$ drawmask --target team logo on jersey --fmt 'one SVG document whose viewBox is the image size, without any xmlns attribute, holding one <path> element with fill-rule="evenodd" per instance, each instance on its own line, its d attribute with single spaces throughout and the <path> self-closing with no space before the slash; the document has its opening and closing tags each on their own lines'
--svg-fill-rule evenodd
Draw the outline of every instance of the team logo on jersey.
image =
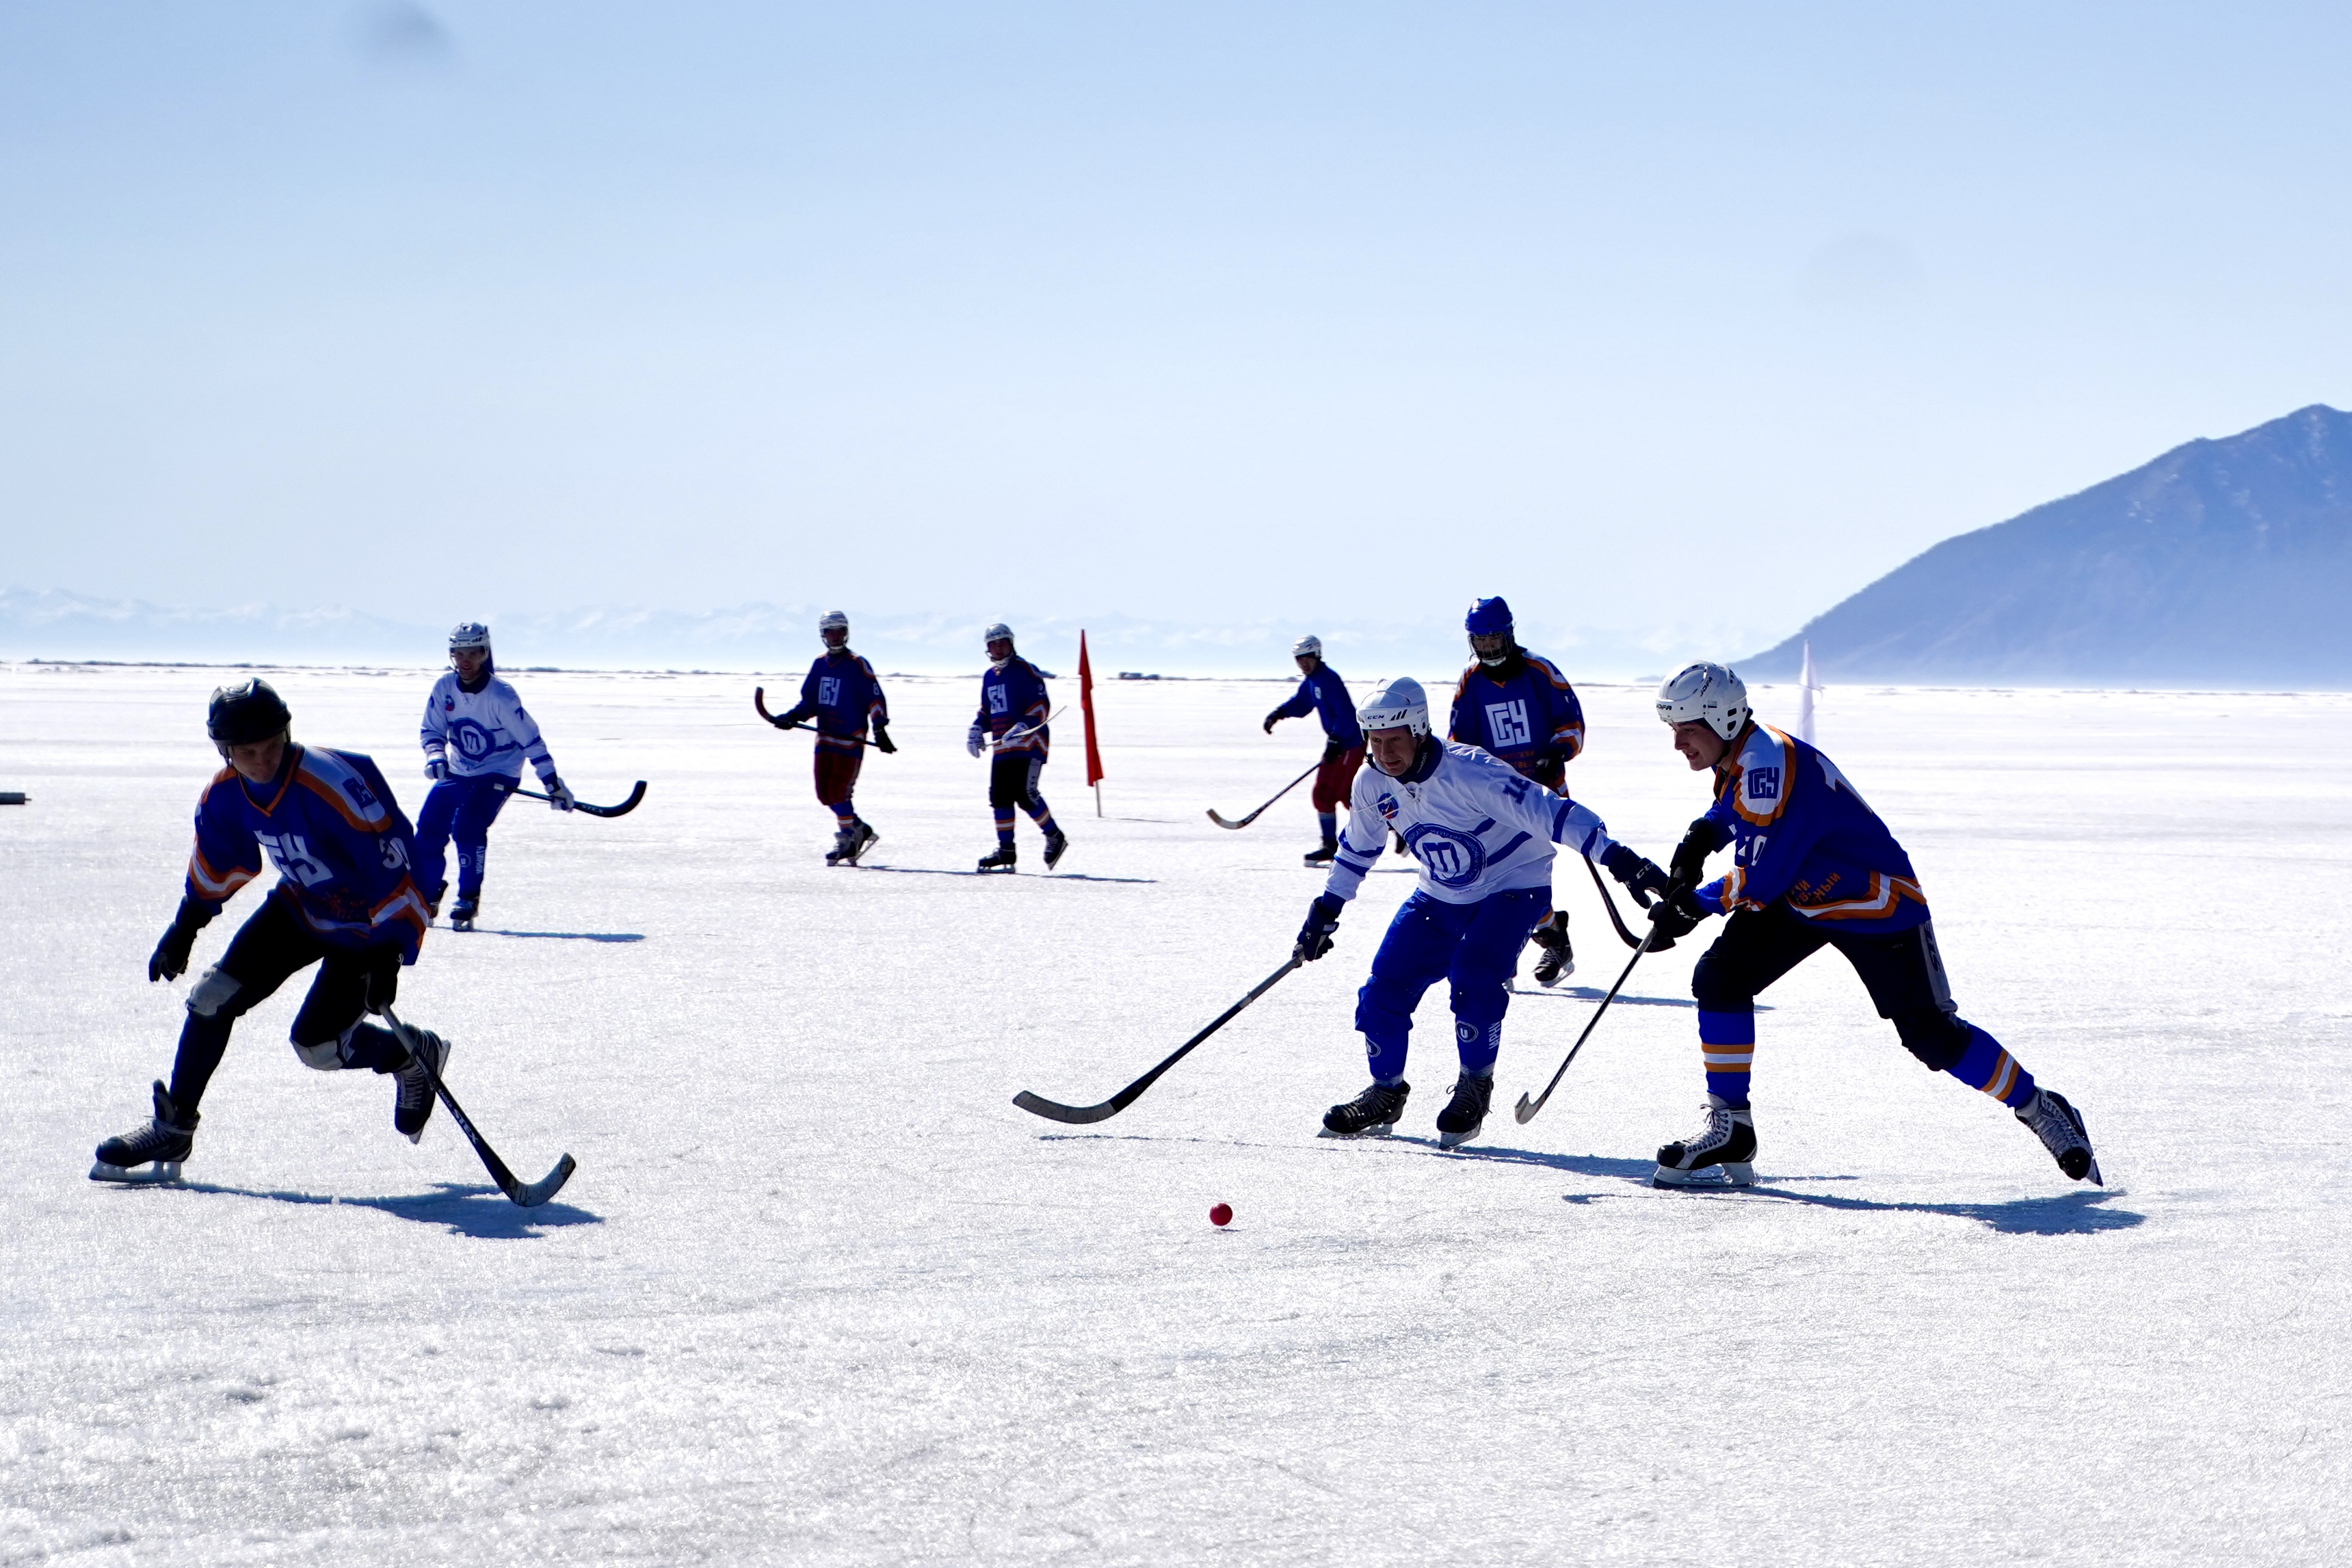
<svg viewBox="0 0 2352 1568">
<path fill-rule="evenodd" d="M 1780 768 L 1777 766 L 1749 768 L 1745 773 L 1748 794 L 1752 800 L 1768 800 L 1778 799 L 1780 789 Z"/>
<path fill-rule="evenodd" d="M 257 833 L 256 839 L 282 875 L 308 887 L 331 879 L 333 873 L 312 854 L 301 835 L 290 833 L 279 834 Z"/>
<path fill-rule="evenodd" d="M 1433 881 L 1450 888 L 1464 888 L 1473 883 L 1486 868 L 1486 850 L 1475 834 L 1423 822 L 1408 829 L 1404 835 L 1409 852 L 1418 860 Z"/>
<path fill-rule="evenodd" d="M 1393 796 L 1384 791 L 1376 799 L 1376 808 L 1387 821 L 1393 823 L 1400 808 Z"/>
<path fill-rule="evenodd" d="M 1525 698 L 1487 705 L 1485 709 L 1488 731 L 1494 747 L 1498 748 L 1528 745 L 1531 741 L 1532 732 Z"/>
<path fill-rule="evenodd" d="M 989 712 L 992 715 L 1003 715 L 1008 711 L 1007 690 L 1002 684 L 986 686 L 985 693 Z"/>
<path fill-rule="evenodd" d="M 449 737 L 463 757 L 469 762 L 478 762 L 491 755 L 498 747 L 498 742 L 492 734 L 477 722 L 468 719 L 455 722 L 450 727 Z"/>
<path fill-rule="evenodd" d="M 841 691 L 841 681 L 837 676 L 820 676 L 818 700 L 820 706 L 829 707 L 837 706 Z"/>
<path fill-rule="evenodd" d="M 455 705 L 454 696 L 448 696 L 444 699 L 445 713 L 454 712 Z"/>
</svg>

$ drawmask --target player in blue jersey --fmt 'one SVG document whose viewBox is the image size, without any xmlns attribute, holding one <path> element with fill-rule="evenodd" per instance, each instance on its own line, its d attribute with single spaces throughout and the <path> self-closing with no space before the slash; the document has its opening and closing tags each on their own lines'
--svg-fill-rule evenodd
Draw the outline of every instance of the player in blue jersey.
<svg viewBox="0 0 2352 1568">
<path fill-rule="evenodd" d="M 887 735 L 888 713 L 879 682 L 869 662 L 848 648 L 849 622 L 845 612 L 831 610 L 819 618 L 818 632 L 825 648 L 803 681 L 799 703 L 771 721 L 779 728 L 790 728 L 814 718 L 817 737 L 813 753 L 816 799 L 834 812 L 837 824 L 835 846 L 824 857 L 828 865 L 853 864 L 879 837 L 874 829 L 858 816 L 851 800 L 871 725 L 873 746 L 887 754 L 897 749 Z"/>
<path fill-rule="evenodd" d="M 1015 809 L 1026 811 L 1044 835 L 1045 865 L 1053 869 L 1066 852 L 1068 844 L 1037 788 L 1051 740 L 1047 721 L 1052 712 L 1043 674 L 1016 653 L 1012 629 L 1002 622 L 991 625 L 983 634 L 991 669 L 982 676 L 982 702 L 968 735 L 968 752 L 976 758 L 992 748 L 990 794 L 999 847 L 977 863 L 981 873 L 1011 872 L 1016 868 Z"/>
<path fill-rule="evenodd" d="M 452 669 L 439 677 L 429 695 L 420 731 L 427 777 L 435 781 L 419 813 L 416 833 L 416 874 L 430 915 L 436 915 L 446 889 L 444 852 L 454 836 L 457 851 L 459 889 L 450 914 L 453 929 L 470 930 L 476 921 L 486 869 L 488 831 L 520 782 L 523 761 L 530 760 L 554 810 L 572 810 L 574 797 L 562 780 L 540 733 L 511 685 L 496 674 L 488 628 L 480 622 L 464 622 L 451 631 L 448 646 Z"/>
<path fill-rule="evenodd" d="M 1666 874 L 1627 846 L 1612 842 L 1601 821 L 1474 746 L 1442 743 L 1432 735 L 1426 697 L 1417 681 L 1401 678 L 1377 685 L 1358 713 L 1368 737 L 1370 763 L 1352 785 L 1350 817 L 1323 894 L 1314 901 L 1298 937 L 1297 956 L 1311 962 L 1328 951 L 1344 904 L 1354 897 L 1392 831 L 1401 834 L 1420 866 L 1419 886 L 1396 912 L 1359 995 L 1355 1024 L 1364 1037 L 1373 1081 L 1354 1101 L 1332 1107 L 1324 1118 L 1324 1136 L 1384 1135 L 1396 1124 L 1411 1090 L 1403 1076 L 1413 1010 L 1430 986 L 1449 979 L 1460 1071 L 1450 1101 L 1436 1121 L 1444 1147 L 1454 1147 L 1476 1135 L 1489 1107 L 1511 976 L 1531 929 L 1549 906 L 1554 844 L 1567 845 L 1634 888 L 1663 892 Z"/>
<path fill-rule="evenodd" d="M 1549 789 L 1566 796 L 1565 765 L 1581 751 L 1585 737 L 1584 716 L 1573 688 L 1556 665 L 1518 645 L 1508 603 L 1498 596 L 1475 601 L 1465 622 L 1473 656 L 1456 688 L 1446 736 L 1454 742 L 1480 747 Z M 1539 984 L 1551 988 L 1574 971 L 1566 911 L 1548 911 L 1531 935 L 1541 952 L 1534 974 Z"/>
<path fill-rule="evenodd" d="M 1322 833 L 1319 846 L 1303 857 L 1308 867 L 1328 864 L 1337 852 L 1337 810 L 1347 800 L 1364 755 L 1363 733 L 1355 715 L 1355 706 L 1341 677 L 1323 663 L 1320 639 L 1310 634 L 1297 641 L 1292 654 L 1303 678 L 1296 695 L 1266 715 L 1263 727 L 1268 735 L 1281 719 L 1318 714 L 1326 736 L 1326 747 L 1313 787 L 1312 800 Z"/>
<path fill-rule="evenodd" d="M 150 1123 L 98 1146 L 91 1180 L 171 1181 L 192 1153 L 201 1096 L 225 1052 L 235 1021 L 310 964 L 320 966 L 289 1034 L 303 1063 L 320 1070 L 367 1069 L 397 1076 L 394 1126 L 413 1140 L 420 1137 L 435 1103 L 431 1079 L 410 1048 L 441 1071 L 449 1049 L 436 1034 L 411 1028 L 403 1036 L 363 1019 L 394 1001 L 400 967 L 415 961 L 428 920 L 409 871 L 412 831 L 373 761 L 362 755 L 303 747 L 290 740 L 290 713 L 268 683 L 256 679 L 212 694 L 206 730 L 226 763 L 200 798 L 184 892 L 176 917 L 149 959 L 149 981 L 177 978 L 186 969 L 196 936 L 238 889 L 262 873 L 265 853 L 279 879 L 213 967 L 190 990 L 170 1086 L 154 1082 Z"/>
<path fill-rule="evenodd" d="M 2037 1135 L 2068 1177 L 2104 1183 L 2082 1117 L 2060 1093 L 2042 1088 L 1991 1034 L 1960 1018 L 1946 976 L 1923 891 L 1906 853 L 1832 761 L 1810 744 L 1755 722 L 1743 683 L 1726 666 L 1698 663 L 1662 685 L 1656 709 L 1693 771 L 1713 771 L 1715 803 L 1693 825 L 1673 858 L 1674 890 L 1650 911 L 1660 935 L 1680 937 L 1710 915 L 1729 915 L 1726 929 L 1696 966 L 1692 978 L 1706 1083 L 1706 1124 L 1694 1135 L 1661 1147 L 1654 1179 L 1660 1186 L 1750 1185 L 1757 1145 L 1748 1094 L 1755 1039 L 1754 997 L 1823 946 L 1834 947 L 1852 966 L 1906 1049 L 1922 1062 L 1999 1100 Z M 1727 844 L 1735 846 L 1733 868 L 1719 880 L 1699 886 L 1706 856 Z"/>
</svg>

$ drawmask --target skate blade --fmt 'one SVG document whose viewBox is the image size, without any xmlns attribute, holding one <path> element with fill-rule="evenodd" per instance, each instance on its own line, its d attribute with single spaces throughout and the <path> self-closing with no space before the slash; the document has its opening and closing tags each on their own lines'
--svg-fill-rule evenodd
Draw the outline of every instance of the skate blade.
<svg viewBox="0 0 2352 1568">
<path fill-rule="evenodd" d="M 1442 1150 L 1452 1150 L 1456 1149 L 1476 1138 L 1483 1128 L 1483 1123 L 1458 1134 L 1440 1132 L 1439 1145 Z"/>
<path fill-rule="evenodd" d="M 1658 1166 L 1651 1180 L 1654 1186 L 1675 1188 L 1714 1188 L 1727 1189 L 1755 1186 L 1752 1164 L 1748 1162 L 1724 1162 L 1719 1164 L 1685 1171 L 1662 1165 Z"/>
<path fill-rule="evenodd" d="M 1356 1133 L 1346 1133 L 1338 1131 L 1326 1126 L 1319 1131 L 1318 1136 L 1324 1138 L 1349 1141 L 1373 1137 L 1386 1138 L 1391 1134 L 1394 1124 L 1384 1124 Z"/>
<path fill-rule="evenodd" d="M 1558 973 L 1547 977 L 1537 976 L 1538 984 L 1545 988 L 1554 988 L 1575 974 L 1576 967 L 1572 961 L 1562 967 Z"/>
<path fill-rule="evenodd" d="M 94 1163 L 89 1174 L 89 1180 L 122 1185 L 175 1185 L 182 1181 L 182 1162 L 155 1162 L 138 1167 L 121 1167 L 100 1162 Z"/>
</svg>

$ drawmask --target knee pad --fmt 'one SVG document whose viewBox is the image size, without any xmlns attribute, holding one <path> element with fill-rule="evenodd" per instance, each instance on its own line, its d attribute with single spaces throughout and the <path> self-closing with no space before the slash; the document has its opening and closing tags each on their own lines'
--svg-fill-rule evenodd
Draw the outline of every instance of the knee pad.
<svg viewBox="0 0 2352 1568">
<path fill-rule="evenodd" d="M 306 1066 L 318 1071 L 340 1071 L 343 1065 L 341 1055 L 341 1041 L 337 1038 L 308 1045 L 297 1040 L 292 1042 L 295 1052 Z"/>
<path fill-rule="evenodd" d="M 234 1019 L 243 1009 L 232 1006 L 241 988 L 240 982 L 214 965 L 189 991 L 185 1002 L 187 1011 L 196 1017 L 207 1019 Z"/>
<path fill-rule="evenodd" d="M 1961 1060 L 1971 1040 L 1970 1028 L 1955 1014 L 1930 1006 L 1905 1009 L 1891 1018 L 1906 1048 L 1929 1071 L 1945 1071 Z"/>
<path fill-rule="evenodd" d="M 1699 959 L 1692 972 L 1691 989 L 1700 1009 L 1705 1011 L 1733 1012 L 1753 1011 L 1753 993 L 1739 987 L 1726 972 L 1729 967 L 1717 959 L 1715 948 L 1711 947 Z"/>
</svg>

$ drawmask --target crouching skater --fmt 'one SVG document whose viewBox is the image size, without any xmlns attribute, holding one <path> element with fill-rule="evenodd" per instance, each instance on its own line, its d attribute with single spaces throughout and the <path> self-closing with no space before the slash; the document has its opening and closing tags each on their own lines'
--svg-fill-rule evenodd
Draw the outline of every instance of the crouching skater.
<svg viewBox="0 0 2352 1568">
<path fill-rule="evenodd" d="M 1443 1147 L 1454 1148 L 1476 1136 L 1487 1113 L 1512 977 L 1532 928 L 1549 912 L 1554 844 L 1566 845 L 1644 894 L 1664 891 L 1666 873 L 1628 847 L 1612 841 L 1601 819 L 1475 746 L 1441 741 L 1432 735 L 1426 695 L 1415 680 L 1401 678 L 1378 684 L 1357 714 L 1367 735 L 1370 767 L 1355 776 L 1349 819 L 1323 894 L 1313 902 L 1296 954 L 1310 962 L 1328 951 L 1344 904 L 1354 897 L 1393 831 L 1419 863 L 1419 885 L 1395 914 L 1359 995 L 1355 1025 L 1364 1037 L 1373 1082 L 1354 1100 L 1330 1108 L 1322 1124 L 1325 1137 L 1383 1136 L 1396 1124 L 1411 1090 L 1403 1076 L 1413 1009 L 1439 978 L 1449 979 L 1460 1071 L 1450 1102 L 1435 1119 Z"/>
<path fill-rule="evenodd" d="M 363 1020 L 392 1005 L 400 967 L 415 961 L 428 920 L 409 871 L 413 832 L 375 764 L 367 756 L 300 746 L 290 740 L 290 713 L 268 683 L 255 679 L 213 693 L 206 728 L 227 765 L 200 798 L 184 895 L 176 917 L 149 960 L 149 980 L 174 979 L 186 970 L 196 935 L 242 886 L 261 873 L 265 852 L 279 879 L 216 962 L 190 990 L 170 1086 L 153 1084 L 152 1121 L 98 1147 L 90 1179 L 121 1182 L 175 1181 L 193 1149 L 202 1096 L 226 1051 L 235 1021 L 312 963 L 320 968 L 290 1029 L 294 1051 L 307 1066 L 325 1071 L 364 1069 L 396 1078 L 394 1126 L 413 1141 L 420 1138 L 435 1103 L 431 1075 L 446 1066 L 449 1047 L 430 1030 L 388 1029 Z"/>
<path fill-rule="evenodd" d="M 1923 892 L 1906 853 L 1832 761 L 1809 743 L 1756 723 L 1743 683 L 1726 666 L 1704 663 L 1688 666 L 1662 685 L 1655 707 L 1692 771 L 1712 771 L 1715 802 L 1692 826 L 1672 860 L 1673 890 L 1649 912 L 1658 937 L 1681 937 L 1710 915 L 1729 915 L 1726 928 L 1695 967 L 1692 982 L 1707 1090 L 1701 1129 L 1658 1150 L 1654 1183 L 1663 1186 L 1750 1186 L 1758 1145 L 1748 1092 L 1755 1041 L 1754 998 L 1823 946 L 1832 946 L 1853 966 L 1878 1009 L 1917 1061 L 1998 1100 L 2034 1134 L 2068 1178 L 2104 1184 L 2082 1117 L 2063 1096 L 2043 1087 L 1990 1033 L 1961 1018 L 1951 994 Z M 1699 886 L 1707 855 L 1735 845 L 1734 866 L 1722 879 Z"/>
</svg>

